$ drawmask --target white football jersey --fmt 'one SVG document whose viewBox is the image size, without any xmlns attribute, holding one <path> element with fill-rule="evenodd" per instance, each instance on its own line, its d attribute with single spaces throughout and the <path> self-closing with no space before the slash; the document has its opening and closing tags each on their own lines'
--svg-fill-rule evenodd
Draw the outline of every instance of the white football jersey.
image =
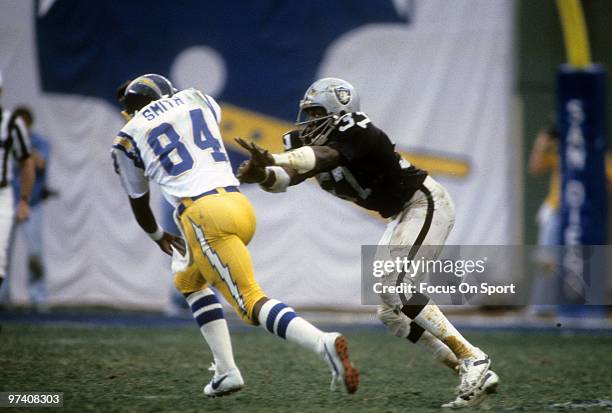
<svg viewBox="0 0 612 413">
<path fill-rule="evenodd" d="M 122 184 L 129 196 L 135 198 L 142 196 L 148 191 L 148 181 L 159 183 L 163 195 L 172 205 L 177 206 L 181 198 L 192 197 L 219 187 L 238 186 L 239 182 L 233 173 L 220 133 L 221 109 L 213 98 L 195 89 L 187 89 L 174 94 L 172 97 L 157 100 L 142 108 L 122 129 L 113 143 L 112 156 L 116 172 L 120 175 Z"/>
</svg>

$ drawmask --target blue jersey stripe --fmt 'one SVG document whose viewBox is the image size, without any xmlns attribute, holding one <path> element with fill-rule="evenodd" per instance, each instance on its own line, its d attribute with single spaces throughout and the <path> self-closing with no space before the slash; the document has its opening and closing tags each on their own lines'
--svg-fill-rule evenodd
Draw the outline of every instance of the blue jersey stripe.
<svg viewBox="0 0 612 413">
<path fill-rule="evenodd" d="M 144 164 L 141 158 L 134 152 L 130 151 L 122 145 L 117 144 L 113 144 L 112 146 L 113 148 L 121 151 L 122 152 L 130 159 L 134 162 L 135 166 L 144 170 Z M 116 165 L 116 160 L 115 162 L 115 167 Z"/>
<path fill-rule="evenodd" d="M 118 134 L 118 136 L 128 139 L 131 142 L 134 149 L 136 158 L 138 159 L 144 170 L 144 163 L 143 163 L 141 154 L 139 149 L 134 138 L 126 133 L 125 133 L 121 131 Z"/>
</svg>

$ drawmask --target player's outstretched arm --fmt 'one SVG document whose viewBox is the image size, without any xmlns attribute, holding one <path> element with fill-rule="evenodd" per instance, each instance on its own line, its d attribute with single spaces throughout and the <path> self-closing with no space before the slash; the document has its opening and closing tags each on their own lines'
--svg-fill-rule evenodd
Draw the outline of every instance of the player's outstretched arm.
<svg viewBox="0 0 612 413">
<path fill-rule="evenodd" d="M 289 186 L 298 184 L 319 173 L 333 169 L 341 164 L 341 154 L 336 150 L 326 146 L 305 146 L 279 154 L 271 154 L 266 150 L 253 143 L 237 138 L 237 142 L 251 153 L 251 160 L 243 163 L 239 168 L 238 177 L 242 183 L 260 183 L 264 189 L 274 192 L 283 192 Z"/>
<path fill-rule="evenodd" d="M 184 241 L 181 237 L 165 232 L 157 223 L 149 204 L 150 196 L 148 192 L 138 198 L 130 198 L 130 204 L 134 215 L 139 225 L 149 236 L 153 241 L 157 243 L 161 250 L 168 255 L 172 255 L 172 250 L 173 248 L 183 255 L 185 254 L 185 246 Z"/>
</svg>

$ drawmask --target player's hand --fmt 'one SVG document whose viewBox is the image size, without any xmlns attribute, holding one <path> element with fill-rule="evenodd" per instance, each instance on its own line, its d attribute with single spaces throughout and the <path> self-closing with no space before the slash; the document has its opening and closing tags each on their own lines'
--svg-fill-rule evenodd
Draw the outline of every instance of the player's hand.
<svg viewBox="0 0 612 413">
<path fill-rule="evenodd" d="M 18 223 L 24 222 L 25 221 L 29 218 L 30 214 L 30 208 L 28 203 L 24 200 L 20 200 L 17 206 L 16 217 Z"/>
<path fill-rule="evenodd" d="M 236 142 L 250 153 L 251 157 L 251 162 L 253 166 L 258 167 L 262 167 L 276 165 L 273 157 L 269 151 L 259 146 L 253 142 L 248 142 L 239 137 L 235 138 Z"/>
<path fill-rule="evenodd" d="M 182 237 L 177 236 L 164 231 L 164 234 L 160 240 L 155 241 L 163 252 L 169 255 L 172 255 L 172 248 L 176 249 L 181 255 L 185 255 L 185 243 Z"/>
<path fill-rule="evenodd" d="M 266 179 L 267 175 L 265 167 L 257 166 L 250 160 L 246 160 L 238 167 L 237 177 L 241 183 L 261 183 Z"/>
</svg>

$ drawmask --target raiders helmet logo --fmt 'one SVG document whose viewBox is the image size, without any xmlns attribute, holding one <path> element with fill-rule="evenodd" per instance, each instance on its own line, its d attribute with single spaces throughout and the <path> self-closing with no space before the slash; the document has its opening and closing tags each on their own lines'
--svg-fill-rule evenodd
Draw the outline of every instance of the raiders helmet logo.
<svg viewBox="0 0 612 413">
<path fill-rule="evenodd" d="M 351 91 L 347 88 L 343 86 L 339 86 L 339 87 L 334 88 L 334 92 L 337 99 L 342 105 L 345 105 L 349 103 L 351 99 Z"/>
</svg>

